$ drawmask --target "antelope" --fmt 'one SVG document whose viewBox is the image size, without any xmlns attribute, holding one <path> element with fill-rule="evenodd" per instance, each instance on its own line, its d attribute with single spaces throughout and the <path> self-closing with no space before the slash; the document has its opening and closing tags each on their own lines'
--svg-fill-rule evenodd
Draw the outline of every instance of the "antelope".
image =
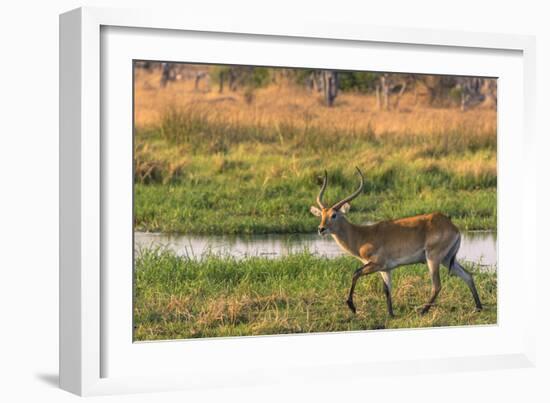
<svg viewBox="0 0 550 403">
<path fill-rule="evenodd" d="M 449 218 L 439 212 L 363 225 L 353 224 L 346 219 L 345 214 L 349 211 L 351 202 L 363 192 L 364 178 L 360 170 L 356 167 L 361 183 L 355 192 L 330 207 L 326 207 L 323 201 L 323 196 L 327 186 L 327 171 L 324 172 L 324 179 L 316 201 L 319 207 L 313 206 L 309 209 L 312 214 L 322 218 L 317 232 L 322 236 L 330 234 L 341 248 L 362 262 L 362 266 L 354 272 L 347 302 L 349 308 L 355 315 L 356 307 L 353 301 L 354 290 L 359 277 L 378 272 L 383 279 L 388 315 L 394 317 L 391 295 L 391 271 L 400 266 L 426 262 L 431 277 L 432 287 L 429 299 L 419 313 L 426 314 L 434 303 L 441 289 L 439 269 L 441 264 L 449 268 L 449 273 L 460 277 L 468 286 L 472 294 L 477 312 L 483 308 L 477 292 L 472 275 L 457 261 L 456 256 L 460 246 L 461 236 L 459 231 Z"/>
</svg>

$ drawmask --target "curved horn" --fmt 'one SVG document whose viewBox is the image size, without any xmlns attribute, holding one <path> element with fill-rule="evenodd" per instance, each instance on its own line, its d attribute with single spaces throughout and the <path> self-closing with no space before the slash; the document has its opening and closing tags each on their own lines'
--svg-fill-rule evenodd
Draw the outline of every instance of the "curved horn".
<svg viewBox="0 0 550 403">
<path fill-rule="evenodd" d="M 322 186 L 316 200 L 321 209 L 324 209 L 325 207 L 323 204 L 322 200 L 327 184 L 327 177 L 328 175 L 326 169 L 324 172 L 324 177 Z"/>
<path fill-rule="evenodd" d="M 346 203 L 348 203 L 361 194 L 362 191 L 364 186 L 364 179 L 363 175 L 359 169 L 357 166 L 356 169 L 360 177 L 360 183 L 359 187 L 354 193 L 337 203 L 331 209 L 338 210 Z"/>
</svg>

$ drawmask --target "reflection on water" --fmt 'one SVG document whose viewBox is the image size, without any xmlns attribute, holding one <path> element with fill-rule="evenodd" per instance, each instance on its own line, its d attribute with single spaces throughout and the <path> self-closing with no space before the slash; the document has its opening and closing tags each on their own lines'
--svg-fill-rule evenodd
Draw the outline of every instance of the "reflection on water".
<svg viewBox="0 0 550 403">
<path fill-rule="evenodd" d="M 316 255 L 328 257 L 336 257 L 345 254 L 330 236 L 322 237 L 316 234 L 282 234 L 221 236 L 172 235 L 168 234 L 136 232 L 134 240 L 136 248 L 145 247 L 165 247 L 174 251 L 179 255 L 199 258 L 206 253 L 229 255 L 239 258 L 250 256 L 261 256 L 273 258 L 307 250 Z M 497 266 L 497 254 L 496 247 L 497 239 L 496 232 L 474 231 L 462 233 L 462 241 L 458 256 L 460 260 L 472 262 L 487 266 Z"/>
</svg>

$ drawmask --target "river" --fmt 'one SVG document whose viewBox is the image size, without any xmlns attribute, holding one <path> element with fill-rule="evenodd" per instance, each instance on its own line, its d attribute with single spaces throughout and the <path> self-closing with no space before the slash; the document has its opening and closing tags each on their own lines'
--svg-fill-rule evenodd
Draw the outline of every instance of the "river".
<svg viewBox="0 0 550 403">
<path fill-rule="evenodd" d="M 269 258 L 275 258 L 293 253 L 297 253 L 307 250 L 313 254 L 330 258 L 340 256 L 344 253 L 330 236 L 322 237 L 316 234 L 277 234 L 255 235 L 225 235 L 215 236 L 179 235 L 159 233 L 136 232 L 134 238 L 135 248 L 148 247 L 161 247 L 171 249 L 178 255 L 187 256 L 199 259 L 203 255 L 209 253 L 213 254 L 230 255 L 240 259 L 249 256 L 261 256 Z M 485 231 L 462 232 L 462 241 L 458 256 L 459 260 L 466 261 L 489 267 L 497 267 L 497 232 Z"/>
</svg>

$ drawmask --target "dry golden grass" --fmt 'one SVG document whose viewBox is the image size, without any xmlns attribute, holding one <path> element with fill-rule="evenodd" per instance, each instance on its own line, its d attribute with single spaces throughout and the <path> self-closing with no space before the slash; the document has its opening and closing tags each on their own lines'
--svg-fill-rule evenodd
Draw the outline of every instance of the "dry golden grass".
<svg viewBox="0 0 550 403">
<path fill-rule="evenodd" d="M 483 133 L 496 132 L 496 111 L 489 107 L 479 107 L 463 112 L 458 108 L 435 108 L 427 106 L 421 90 L 416 100 L 413 94 L 407 93 L 402 97 L 398 108 L 387 111 L 377 109 L 376 96 L 345 92 L 339 95 L 333 108 L 328 108 L 323 104 L 321 95 L 283 81 L 255 91 L 252 103 L 246 102 L 244 90 L 232 92 L 226 89 L 221 95 L 213 84 L 209 92 L 204 86 L 198 91 L 194 91 L 194 82 L 190 80 L 169 82 L 165 88 L 160 88 L 160 72 L 136 69 L 135 82 L 135 124 L 138 129 L 159 124 L 165 111 L 169 108 L 184 108 L 192 106 L 194 110 L 203 110 L 208 113 L 209 119 L 228 124 L 250 125 L 265 127 L 276 127 L 290 124 L 295 127 L 306 126 L 323 127 L 343 133 L 347 132 L 372 130 L 377 134 L 387 133 L 416 134 L 442 133 L 452 131 Z"/>
</svg>

